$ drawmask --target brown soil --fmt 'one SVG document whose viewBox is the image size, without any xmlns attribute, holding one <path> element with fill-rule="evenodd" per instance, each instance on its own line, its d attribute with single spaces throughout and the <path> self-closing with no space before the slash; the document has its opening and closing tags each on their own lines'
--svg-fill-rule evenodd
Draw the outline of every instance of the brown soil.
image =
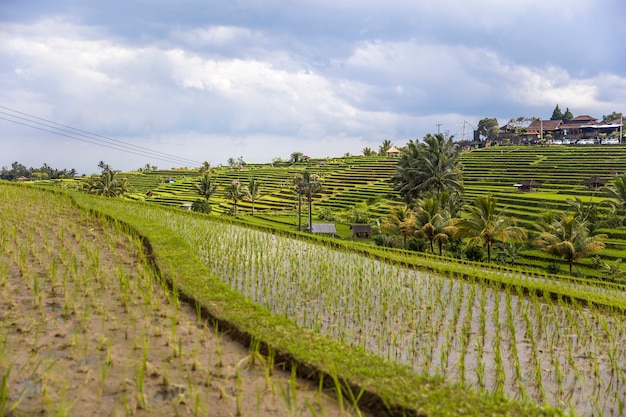
<svg viewBox="0 0 626 417">
<path fill-rule="evenodd" d="M 336 416 L 361 414 L 347 405 L 341 406 L 330 397 L 332 391 L 320 390 L 317 385 L 297 378 L 267 357 L 243 346 L 198 317 L 195 310 L 159 285 L 141 254 L 141 244 L 116 230 L 51 199 L 35 204 L 0 201 L 0 379 L 7 383 L 0 393 L 0 415 L 19 416 L 33 415 L 44 416 L 178 416 Z"/>
</svg>

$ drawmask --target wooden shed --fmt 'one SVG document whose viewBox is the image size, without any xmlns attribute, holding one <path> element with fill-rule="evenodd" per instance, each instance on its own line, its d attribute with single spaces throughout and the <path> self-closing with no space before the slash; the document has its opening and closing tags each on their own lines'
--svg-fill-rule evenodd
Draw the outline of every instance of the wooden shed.
<svg viewBox="0 0 626 417">
<path fill-rule="evenodd" d="M 369 238 L 371 231 L 371 226 L 366 224 L 352 224 L 354 225 L 350 225 L 351 230 L 353 233 L 353 237 L 356 238 L 362 237 L 365 238 Z"/>
<path fill-rule="evenodd" d="M 605 185 L 607 181 L 608 180 L 595 176 L 593 176 L 582 181 L 583 185 L 588 189 L 592 190 L 596 190 Z"/>
<path fill-rule="evenodd" d="M 525 180 L 520 182 L 513 185 L 516 187 L 519 193 L 520 192 L 533 192 L 533 188 L 536 192 L 538 189 L 542 184 L 541 182 L 533 180 Z"/>
<path fill-rule="evenodd" d="M 312 223 L 312 225 L 311 232 L 317 234 L 322 234 L 335 235 L 336 233 L 336 229 L 335 224 L 331 223 Z"/>
</svg>

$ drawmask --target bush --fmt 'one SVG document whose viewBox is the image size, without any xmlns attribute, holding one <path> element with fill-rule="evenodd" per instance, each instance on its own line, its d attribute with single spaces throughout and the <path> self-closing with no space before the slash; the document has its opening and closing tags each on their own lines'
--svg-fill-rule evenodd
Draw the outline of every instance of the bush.
<svg viewBox="0 0 626 417">
<path fill-rule="evenodd" d="M 197 199 L 192 204 L 192 210 L 198 212 L 209 214 L 212 210 L 212 206 L 206 201 L 205 200 Z"/>
<path fill-rule="evenodd" d="M 546 268 L 547 273 L 552 275 L 559 274 L 560 272 L 560 265 L 556 263 L 550 263 Z"/>
<path fill-rule="evenodd" d="M 328 207 L 323 207 L 319 212 L 317 216 L 320 220 L 332 222 L 337 222 L 339 217 L 336 215 L 332 208 Z"/>
<path fill-rule="evenodd" d="M 479 246 L 473 245 L 466 247 L 465 253 L 465 257 L 466 256 L 468 260 L 478 262 L 482 261 L 484 255 L 482 250 Z"/>
<path fill-rule="evenodd" d="M 379 246 L 395 248 L 403 248 L 403 241 L 402 237 L 398 236 L 383 234 L 378 235 L 374 236 L 373 240 L 376 245 Z"/>
<path fill-rule="evenodd" d="M 424 252 L 426 251 L 428 247 L 428 243 L 425 239 L 421 239 L 413 237 L 408 240 L 407 245 L 408 249 L 413 251 Z"/>
</svg>

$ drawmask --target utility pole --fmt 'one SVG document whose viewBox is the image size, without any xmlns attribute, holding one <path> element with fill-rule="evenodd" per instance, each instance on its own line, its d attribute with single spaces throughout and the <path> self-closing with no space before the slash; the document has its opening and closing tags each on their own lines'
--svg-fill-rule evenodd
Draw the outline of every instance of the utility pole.
<svg viewBox="0 0 626 417">
<path fill-rule="evenodd" d="M 624 124 L 623 120 L 623 116 L 624 115 L 620 116 L 620 144 L 622 143 L 623 139 L 623 124 Z"/>
<path fill-rule="evenodd" d="M 436 124 L 437 128 L 437 134 L 440 134 L 440 128 L 442 125 L 443 124 L 440 123 Z"/>
</svg>

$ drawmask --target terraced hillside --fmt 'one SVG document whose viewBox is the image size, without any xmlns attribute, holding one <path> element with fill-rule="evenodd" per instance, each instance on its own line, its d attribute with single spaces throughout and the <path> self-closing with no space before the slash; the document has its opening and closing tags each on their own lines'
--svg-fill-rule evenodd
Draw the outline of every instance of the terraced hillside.
<svg viewBox="0 0 626 417">
<path fill-rule="evenodd" d="M 598 205 L 604 198 L 600 190 L 588 188 L 583 182 L 591 177 L 599 177 L 608 182 L 615 173 L 626 172 L 626 146 L 526 146 L 522 147 L 493 147 L 462 153 L 461 158 L 464 168 L 464 180 L 467 202 L 479 195 L 490 193 L 498 197 L 500 206 L 507 214 L 515 217 L 520 225 L 532 231 L 539 215 L 547 210 L 562 211 L 570 208 L 568 201 L 580 198 L 583 203 Z M 258 215 L 268 219 L 279 219 L 293 214 L 297 208 L 297 200 L 292 182 L 296 174 L 306 169 L 320 175 L 323 188 L 314 197 L 314 214 L 323 209 L 339 212 L 349 210 L 360 203 L 365 204 L 373 216 L 385 216 L 392 206 L 404 204 L 389 180 L 395 172 L 397 160 L 379 157 L 347 157 L 343 158 L 313 160 L 300 164 L 248 165 L 241 169 L 222 167 L 213 170 L 212 175 L 218 184 L 218 190 L 211 200 L 215 213 L 226 212 L 232 204 L 224 195 L 227 185 L 236 178 L 245 186 L 251 177 L 262 182 L 262 192 L 254 207 Z M 163 205 L 178 206 L 195 201 L 198 197 L 195 187 L 201 172 L 176 170 L 129 174 L 128 178 L 136 197 Z M 597 230 L 608 235 L 607 246 L 599 255 L 608 261 L 621 259 L 626 251 L 626 230 L 620 229 Z M 536 267 L 553 261 L 548 255 L 536 249 L 527 249 L 517 263 Z M 541 182 L 539 189 L 532 192 L 519 192 L 514 185 L 526 180 Z M 251 202 L 241 201 L 238 205 L 241 214 L 249 213 L 252 209 Z M 579 269 L 586 273 L 590 271 L 590 259 L 585 259 Z M 150 197 L 144 196 L 149 191 Z"/>
<path fill-rule="evenodd" d="M 321 191 L 314 196 L 316 208 L 329 207 L 339 210 L 346 209 L 363 202 L 373 205 L 379 202 L 384 206 L 395 194 L 389 181 L 395 170 L 396 160 L 376 157 L 352 157 L 326 160 L 313 160 L 306 164 L 301 164 L 276 166 L 251 164 L 241 169 L 222 167 L 213 170 L 212 175 L 219 187 L 211 200 L 217 212 L 225 212 L 231 204 L 225 197 L 226 187 L 234 180 L 238 180 L 245 186 L 251 177 L 262 182 L 261 196 L 255 203 L 255 210 L 267 213 L 295 210 L 297 203 L 297 197 L 294 192 L 293 182 L 295 175 L 305 169 L 320 175 L 323 186 Z M 199 181 L 200 171 L 155 171 L 147 173 L 128 175 L 128 179 L 136 198 L 144 198 L 148 201 L 171 206 L 177 206 L 194 201 L 199 198 L 194 185 Z M 245 213 L 252 210 L 251 202 L 243 201 L 238 204 L 239 209 Z M 168 178 L 174 182 L 167 182 Z"/>
</svg>

